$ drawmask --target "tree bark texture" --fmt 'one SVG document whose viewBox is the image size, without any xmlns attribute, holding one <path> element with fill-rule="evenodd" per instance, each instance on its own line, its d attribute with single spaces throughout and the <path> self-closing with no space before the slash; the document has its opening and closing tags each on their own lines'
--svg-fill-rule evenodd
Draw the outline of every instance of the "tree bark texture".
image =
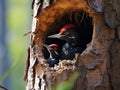
<svg viewBox="0 0 120 90">
<path fill-rule="evenodd" d="M 26 82 L 26 90 L 56 90 L 55 87 L 59 84 L 67 80 L 72 76 L 74 72 L 78 72 L 79 74 L 71 90 L 120 90 L 120 59 L 120 25 L 120 1 L 118 0 L 34 0 L 32 4 L 33 13 L 32 22 L 32 27 L 30 36 L 31 40 L 30 45 L 28 49 L 28 54 L 26 62 L 26 69 L 25 78 L 24 78 Z M 44 58 L 42 44 L 46 43 L 46 40 L 47 36 L 59 31 L 60 27 L 67 23 L 64 17 L 65 17 L 66 14 L 68 18 L 69 16 L 69 21 L 73 20 L 74 19 L 75 24 L 80 24 L 80 22 L 78 22 L 78 18 L 80 14 L 77 14 L 81 11 L 84 11 L 80 13 L 87 13 L 89 18 L 90 16 L 92 19 L 92 23 L 93 29 L 92 38 L 90 42 L 86 44 L 86 49 L 80 54 L 76 55 L 76 56 L 73 61 L 65 60 L 61 61 L 58 65 L 53 68 L 49 67 L 49 66 Z M 82 21 L 84 21 L 84 19 L 82 20 L 82 17 L 80 17 Z M 86 31 L 89 32 L 89 30 Z"/>
</svg>

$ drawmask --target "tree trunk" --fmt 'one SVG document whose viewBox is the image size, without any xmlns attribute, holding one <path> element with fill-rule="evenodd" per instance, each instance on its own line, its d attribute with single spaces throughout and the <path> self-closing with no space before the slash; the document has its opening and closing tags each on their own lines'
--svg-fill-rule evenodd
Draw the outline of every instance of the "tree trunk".
<svg viewBox="0 0 120 90">
<path fill-rule="evenodd" d="M 33 11 L 32 24 L 32 28 L 30 36 L 31 40 L 30 45 L 28 49 L 28 54 L 26 62 L 26 71 L 25 78 L 24 78 L 26 82 L 26 90 L 57 90 L 57 86 L 66 81 L 69 83 L 69 78 L 71 78 L 76 72 L 79 73 L 79 74 L 73 85 L 70 89 L 73 90 L 119 90 L 120 88 L 120 64 L 119 66 L 120 60 L 119 62 L 120 56 L 120 41 L 119 43 L 120 37 L 120 1 L 118 0 L 83 0 L 34 0 L 32 4 Z M 80 41 L 82 42 L 81 46 L 86 46 L 86 47 L 82 53 L 77 54 L 73 61 L 66 60 L 60 61 L 59 65 L 56 66 L 52 68 L 50 67 L 44 58 L 43 50 L 42 44 L 47 44 L 54 43 L 54 42 L 62 46 L 63 41 L 59 41 L 54 39 L 48 39 L 47 36 L 55 33 L 59 33 L 60 27 L 68 23 L 72 23 L 78 26 L 79 30 L 80 28 L 81 37 Z"/>
</svg>

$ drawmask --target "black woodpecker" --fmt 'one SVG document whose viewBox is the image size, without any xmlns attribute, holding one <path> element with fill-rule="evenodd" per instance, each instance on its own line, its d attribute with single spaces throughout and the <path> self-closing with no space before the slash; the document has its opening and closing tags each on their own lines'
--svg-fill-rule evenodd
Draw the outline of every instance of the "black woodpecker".
<svg viewBox="0 0 120 90">
<path fill-rule="evenodd" d="M 67 42 L 63 45 L 60 55 L 60 59 L 63 60 L 73 60 L 74 56 L 75 58 L 75 53 L 81 53 L 83 50 L 83 48 L 79 47 L 79 37 L 80 37 L 77 31 L 77 27 L 75 25 L 71 24 L 68 24 L 66 25 L 61 28 L 59 33 L 57 34 L 51 35 L 47 37 L 50 38 L 57 38 L 65 41 Z"/>
<path fill-rule="evenodd" d="M 43 44 L 43 46 L 47 49 L 49 53 L 49 57 L 47 59 L 47 63 L 48 63 L 50 67 L 54 67 L 56 63 L 57 65 L 59 62 L 60 57 L 58 53 L 58 45 L 57 44 L 53 44 L 47 45 Z"/>
</svg>

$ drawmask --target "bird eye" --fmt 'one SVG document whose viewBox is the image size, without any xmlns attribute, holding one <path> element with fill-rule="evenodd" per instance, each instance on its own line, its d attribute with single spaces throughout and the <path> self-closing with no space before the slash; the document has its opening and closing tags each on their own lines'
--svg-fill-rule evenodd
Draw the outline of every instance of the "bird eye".
<svg viewBox="0 0 120 90">
<path fill-rule="evenodd" d="M 69 35 L 69 32 L 64 32 L 64 35 Z"/>
</svg>

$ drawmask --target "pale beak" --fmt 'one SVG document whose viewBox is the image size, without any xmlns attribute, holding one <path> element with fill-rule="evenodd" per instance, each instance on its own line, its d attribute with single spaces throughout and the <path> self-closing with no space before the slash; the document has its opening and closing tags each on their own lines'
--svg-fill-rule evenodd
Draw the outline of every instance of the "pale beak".
<svg viewBox="0 0 120 90">
<path fill-rule="evenodd" d="M 49 45 L 42 44 L 42 46 L 46 47 L 44 48 L 50 49 Z"/>
<path fill-rule="evenodd" d="M 52 35 L 48 36 L 48 38 L 57 38 L 61 39 L 66 35 L 57 34 Z"/>
</svg>

